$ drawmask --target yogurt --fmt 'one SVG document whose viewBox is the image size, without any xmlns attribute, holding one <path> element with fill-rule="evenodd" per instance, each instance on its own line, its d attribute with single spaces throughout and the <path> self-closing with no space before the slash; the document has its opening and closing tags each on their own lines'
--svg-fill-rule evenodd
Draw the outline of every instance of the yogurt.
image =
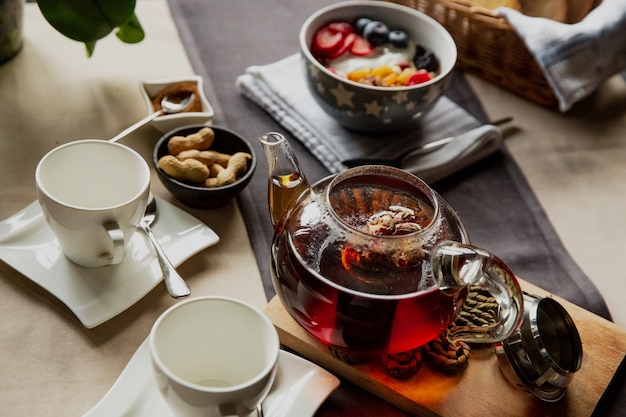
<svg viewBox="0 0 626 417">
<path fill-rule="evenodd" d="M 400 49 L 388 46 L 378 47 L 373 55 L 365 57 L 357 56 L 349 54 L 344 54 L 336 59 L 327 62 L 327 66 L 334 69 L 338 74 L 345 75 L 354 71 L 363 69 L 384 67 L 385 66 L 393 66 L 403 62 L 406 63 L 411 62 L 415 48 L 413 43 L 406 48 Z"/>
</svg>

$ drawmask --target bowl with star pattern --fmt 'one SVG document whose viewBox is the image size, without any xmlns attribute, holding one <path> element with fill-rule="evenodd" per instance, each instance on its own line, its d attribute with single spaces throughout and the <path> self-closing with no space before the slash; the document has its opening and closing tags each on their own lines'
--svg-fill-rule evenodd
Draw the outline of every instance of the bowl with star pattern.
<svg viewBox="0 0 626 417">
<path fill-rule="evenodd" d="M 348 129 L 366 133 L 381 133 L 395 131 L 419 126 L 420 120 L 436 103 L 450 83 L 457 56 L 456 45 L 448 31 L 434 19 L 410 7 L 384 1 L 355 0 L 339 3 L 320 9 L 308 17 L 301 27 L 299 35 L 300 52 L 303 62 L 304 74 L 309 91 L 321 108 L 338 123 Z"/>
</svg>

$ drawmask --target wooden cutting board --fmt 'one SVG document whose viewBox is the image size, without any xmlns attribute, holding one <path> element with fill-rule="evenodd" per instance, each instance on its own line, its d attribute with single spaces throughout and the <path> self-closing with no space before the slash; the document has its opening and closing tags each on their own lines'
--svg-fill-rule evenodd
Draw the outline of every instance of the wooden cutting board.
<svg viewBox="0 0 626 417">
<path fill-rule="evenodd" d="M 472 349 L 469 364 L 463 372 L 452 376 L 438 372 L 425 363 L 414 376 L 407 380 L 393 379 L 383 371 L 379 363 L 373 361 L 360 365 L 349 365 L 333 357 L 325 346 L 308 335 L 288 314 L 276 296 L 268 305 L 265 312 L 276 326 L 282 344 L 330 371 L 347 379 L 410 414 L 422 416 L 516 416 L 555 416 L 586 417 L 590 416 L 626 354 L 626 330 L 598 316 L 526 282 L 519 280 L 522 287 L 527 293 L 553 298 L 563 305 L 574 321 L 580 334 L 583 346 L 583 359 L 581 367 L 570 384 L 564 398 L 555 403 L 543 402 L 524 390 L 509 383 L 500 370 L 496 356 L 492 348 Z"/>
</svg>

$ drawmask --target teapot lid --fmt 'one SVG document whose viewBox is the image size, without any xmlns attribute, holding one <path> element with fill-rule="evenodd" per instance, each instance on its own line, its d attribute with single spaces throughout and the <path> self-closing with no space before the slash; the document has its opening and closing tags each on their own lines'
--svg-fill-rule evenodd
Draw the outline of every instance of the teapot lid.
<svg viewBox="0 0 626 417">
<path fill-rule="evenodd" d="M 495 344 L 495 350 L 501 370 L 509 381 L 515 385 L 524 387 L 538 398 L 548 402 L 555 402 L 562 398 L 575 373 L 580 369 L 582 358 L 582 344 L 579 334 L 573 321 L 565 309 L 554 299 L 541 297 L 524 293 L 524 319 L 519 329 L 507 339 Z"/>
</svg>

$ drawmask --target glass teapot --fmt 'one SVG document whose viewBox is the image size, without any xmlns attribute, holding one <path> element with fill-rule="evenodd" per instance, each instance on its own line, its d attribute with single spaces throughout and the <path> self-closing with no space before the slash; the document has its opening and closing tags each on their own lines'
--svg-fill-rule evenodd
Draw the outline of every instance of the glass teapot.
<svg viewBox="0 0 626 417">
<path fill-rule="evenodd" d="M 272 277 L 277 294 L 288 312 L 308 333 L 326 345 L 353 351 L 395 353 L 417 348 L 446 331 L 449 341 L 461 340 L 472 343 L 493 343 L 506 339 L 518 329 L 523 319 L 523 295 L 515 276 L 502 261 L 487 251 L 470 245 L 467 233 L 456 213 L 440 196 L 418 177 L 399 169 L 376 165 L 353 168 L 309 185 L 289 144 L 282 134 L 271 132 L 260 138 L 268 161 L 270 214 L 275 229 L 271 251 Z M 465 301 L 470 285 L 478 285 L 488 290 L 499 304 L 497 322 L 488 326 L 449 326 Z"/>
</svg>

